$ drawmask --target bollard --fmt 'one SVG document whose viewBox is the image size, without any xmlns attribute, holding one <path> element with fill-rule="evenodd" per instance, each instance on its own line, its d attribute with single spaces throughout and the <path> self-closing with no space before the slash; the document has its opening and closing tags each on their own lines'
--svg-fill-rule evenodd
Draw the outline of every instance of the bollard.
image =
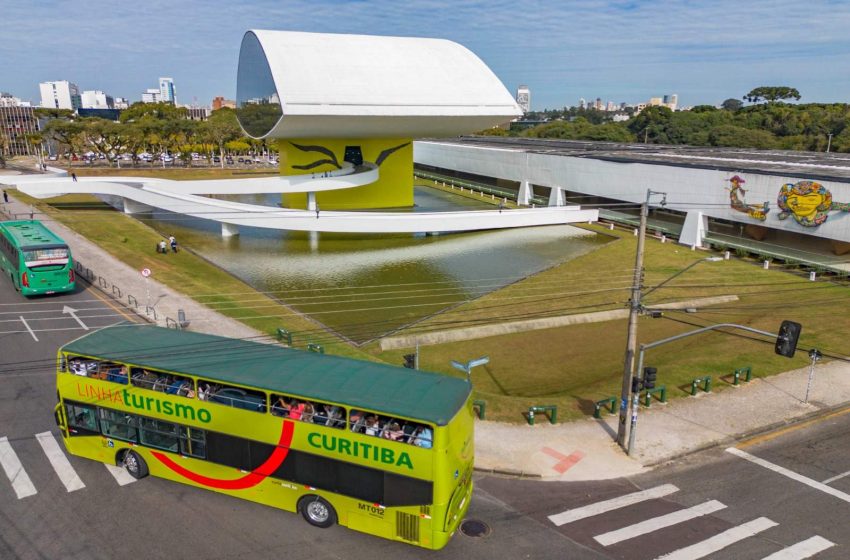
<svg viewBox="0 0 850 560">
<path fill-rule="evenodd" d="M 324 350 L 323 346 L 316 344 L 312 343 L 308 343 L 307 346 L 307 351 L 314 352 L 322 354 L 324 354 Z"/>
<path fill-rule="evenodd" d="M 712 379 L 711 376 L 707 376 L 703 378 L 695 378 L 691 383 L 691 396 L 696 396 L 698 386 L 701 384 L 703 385 L 702 390 L 707 393 L 711 392 L 711 383 Z"/>
<path fill-rule="evenodd" d="M 634 228 L 633 233 L 634 236 L 637 236 L 638 234 L 638 228 Z"/>
<path fill-rule="evenodd" d="M 763 268 L 766 270 L 770 269 L 769 268 L 770 261 L 766 259 L 763 262 Z"/>
<path fill-rule="evenodd" d="M 610 397 L 600 400 L 595 403 L 595 409 L 593 414 L 594 418 L 601 419 L 601 409 L 606 407 L 609 411 L 609 414 L 616 414 L 615 406 L 616 408 L 617 398 L 615 397 Z"/>
<path fill-rule="evenodd" d="M 750 382 L 752 378 L 752 370 L 751 366 L 747 366 L 734 370 L 733 377 L 733 386 L 738 386 L 740 382 L 740 377 L 743 373 L 745 382 Z"/>
<path fill-rule="evenodd" d="M 278 341 L 285 342 L 287 346 L 292 346 L 292 333 L 284 328 L 277 328 L 277 337 Z"/>
<path fill-rule="evenodd" d="M 666 385 L 661 385 L 652 389 L 647 389 L 644 396 L 644 406 L 648 408 L 650 407 L 653 395 L 657 393 L 658 394 L 659 402 L 663 404 L 667 404 L 666 391 Z"/>
<path fill-rule="evenodd" d="M 611 223 L 609 225 L 609 230 L 613 230 L 614 229 L 614 225 L 615 224 Z"/>
<path fill-rule="evenodd" d="M 473 410 L 474 412 L 477 407 L 477 414 L 480 420 L 485 420 L 486 404 L 485 400 L 475 400 L 472 402 Z"/>
<path fill-rule="evenodd" d="M 814 271 L 810 271 L 809 278 L 810 281 L 815 281 L 816 279 L 816 272 Z"/>
<path fill-rule="evenodd" d="M 661 243 L 665 243 L 666 241 L 666 235 L 662 234 L 661 237 Z"/>
<path fill-rule="evenodd" d="M 724 254 L 724 260 L 729 260 L 730 258 L 730 251 L 728 250 L 726 250 Z"/>
<path fill-rule="evenodd" d="M 534 425 L 535 421 L 535 413 L 542 413 L 548 416 L 550 424 L 555 424 L 557 420 L 557 406 L 553 405 L 544 405 L 540 406 L 533 406 L 529 407 L 527 417 L 529 425 Z"/>
</svg>

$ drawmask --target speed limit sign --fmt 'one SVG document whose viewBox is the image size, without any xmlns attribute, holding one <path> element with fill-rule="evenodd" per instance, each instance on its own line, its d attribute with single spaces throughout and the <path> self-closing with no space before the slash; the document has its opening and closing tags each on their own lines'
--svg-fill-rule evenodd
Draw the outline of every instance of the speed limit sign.
<svg viewBox="0 0 850 560">
<path fill-rule="evenodd" d="M 150 269 L 146 268 L 143 268 L 141 271 L 142 276 L 146 278 L 150 276 L 151 274 L 151 273 Z"/>
</svg>

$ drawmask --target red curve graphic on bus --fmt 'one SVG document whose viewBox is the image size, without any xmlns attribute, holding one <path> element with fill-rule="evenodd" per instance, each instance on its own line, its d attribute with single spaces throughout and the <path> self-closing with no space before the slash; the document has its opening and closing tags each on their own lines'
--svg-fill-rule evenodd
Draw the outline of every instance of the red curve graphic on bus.
<svg viewBox="0 0 850 560">
<path fill-rule="evenodd" d="M 164 465 L 176 473 L 196 483 L 213 488 L 231 490 L 240 490 L 254 487 L 280 467 L 287 456 L 293 435 L 294 423 L 289 421 L 284 421 L 278 445 L 265 462 L 250 473 L 241 478 L 229 480 L 210 478 L 191 471 L 173 461 L 173 460 L 160 452 L 150 453 Z"/>
</svg>

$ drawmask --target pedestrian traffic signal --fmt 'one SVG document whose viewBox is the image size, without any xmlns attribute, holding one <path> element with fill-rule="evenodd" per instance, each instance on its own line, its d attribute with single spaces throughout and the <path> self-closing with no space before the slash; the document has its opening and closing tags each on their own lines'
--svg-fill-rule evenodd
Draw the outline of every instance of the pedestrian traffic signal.
<svg viewBox="0 0 850 560">
<path fill-rule="evenodd" d="M 404 360 L 404 367 L 407 368 L 411 369 L 415 369 L 415 361 L 416 355 L 414 354 L 407 354 L 403 356 Z"/>
<path fill-rule="evenodd" d="M 802 327 L 801 324 L 793 321 L 786 320 L 781 323 L 775 346 L 775 353 L 789 358 L 794 356 L 796 348 Z"/>
<path fill-rule="evenodd" d="M 656 384 L 657 369 L 653 367 L 644 367 L 643 382 L 643 389 L 654 389 Z"/>
</svg>

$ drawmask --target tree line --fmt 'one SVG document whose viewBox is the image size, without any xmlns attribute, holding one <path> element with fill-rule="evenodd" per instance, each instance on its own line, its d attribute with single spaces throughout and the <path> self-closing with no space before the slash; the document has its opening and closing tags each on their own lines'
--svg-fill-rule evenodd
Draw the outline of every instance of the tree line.
<svg viewBox="0 0 850 560">
<path fill-rule="evenodd" d="M 137 165 L 141 154 L 147 153 L 156 158 L 164 154 L 174 154 L 187 165 L 191 165 L 193 153 L 206 154 L 211 160 L 214 154 L 219 154 L 223 168 L 226 154 L 270 151 L 275 148 L 268 141 L 245 137 L 238 123 L 235 111 L 229 108 L 223 108 L 215 111 L 204 121 L 190 120 L 186 109 L 167 103 L 136 103 L 126 110 L 122 111 L 117 122 L 97 117 L 78 117 L 72 111 L 57 109 L 37 109 L 35 115 L 49 119 L 41 132 L 28 136 L 28 141 L 37 147 L 46 142 L 54 143 L 59 154 L 66 157 L 83 154 L 90 151 L 102 156 L 113 164 L 124 154 L 132 155 L 132 165 Z"/>
<path fill-rule="evenodd" d="M 688 111 L 674 111 L 662 106 L 650 106 L 623 122 L 612 122 L 595 110 L 566 109 L 556 116 L 547 110 L 544 114 L 550 121 L 525 130 L 504 131 L 497 129 L 481 132 L 490 135 L 512 135 L 528 137 L 642 143 L 816 151 L 850 152 L 850 105 L 843 103 L 824 104 L 820 103 L 792 104 L 785 101 L 801 99 L 797 89 L 783 86 L 756 88 L 742 97 L 750 106 L 737 99 L 728 99 L 719 107 L 708 105 L 697 106 Z"/>
</svg>

